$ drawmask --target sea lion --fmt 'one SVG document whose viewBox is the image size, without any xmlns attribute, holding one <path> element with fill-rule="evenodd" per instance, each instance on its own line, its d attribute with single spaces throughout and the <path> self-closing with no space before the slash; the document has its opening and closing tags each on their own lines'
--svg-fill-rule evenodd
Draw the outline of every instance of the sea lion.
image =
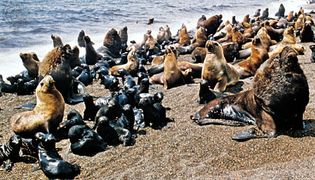
<svg viewBox="0 0 315 180">
<path fill-rule="evenodd" d="M 11 171 L 13 166 L 13 163 L 17 161 L 19 159 L 20 155 L 19 153 L 21 148 L 22 142 L 22 140 L 20 136 L 15 134 L 13 135 L 12 135 L 8 141 L 3 144 L 0 145 L 0 165 L 1 163 L 6 171 Z"/>
<path fill-rule="evenodd" d="M 80 58 L 79 56 L 80 52 L 79 54 L 79 48 L 76 46 L 75 46 L 71 49 L 70 54 L 70 61 L 69 59 L 71 69 L 75 68 L 76 66 L 80 66 L 81 64 Z"/>
<path fill-rule="evenodd" d="M 305 22 L 300 34 L 300 41 L 303 42 L 314 42 L 314 33 L 312 29 L 312 25 L 310 21 L 307 21 Z"/>
<path fill-rule="evenodd" d="M 215 91 L 221 92 L 225 91 L 226 87 L 230 85 L 233 85 L 237 83 L 239 79 L 239 75 L 235 68 L 228 64 L 224 56 L 222 47 L 218 42 L 209 40 L 206 44 L 207 51 L 208 51 L 205 59 L 204 62 L 202 70 L 201 79 L 209 80 L 209 84 L 212 89 L 213 87 Z"/>
<path fill-rule="evenodd" d="M 183 24 L 182 25 L 182 26 L 178 32 L 179 42 L 178 40 L 179 45 L 184 46 L 190 45 L 190 38 L 188 33 L 187 30 L 186 26 Z"/>
<path fill-rule="evenodd" d="M 252 41 L 251 54 L 248 58 L 236 64 L 235 66 L 237 70 L 240 75 L 240 78 L 244 78 L 255 75 L 255 74 L 257 70 L 263 62 L 264 62 L 269 58 L 267 50 L 264 47 L 259 37 L 257 35 Z"/>
<path fill-rule="evenodd" d="M 128 31 L 127 33 L 128 29 L 127 26 L 125 26 L 119 30 L 119 36 L 121 40 L 122 46 L 123 47 L 127 47 L 128 37 Z"/>
<path fill-rule="evenodd" d="M 47 75 L 41 80 L 36 89 L 36 104 L 35 108 L 31 111 L 27 111 L 15 114 L 10 119 L 11 128 L 14 132 L 14 133 L 19 135 L 25 138 L 30 137 L 30 138 L 34 137 L 35 133 L 40 131 L 41 132 L 45 132 L 54 133 L 61 122 L 64 114 L 65 103 L 63 98 L 60 92 L 56 89 L 54 80 L 51 75 Z"/>
<path fill-rule="evenodd" d="M 38 72 L 39 64 L 40 63 L 38 58 L 36 54 L 33 52 L 29 52 L 31 53 L 20 53 L 20 57 L 22 60 L 24 66 L 27 70 L 29 75 L 34 78 L 38 76 Z"/>
<path fill-rule="evenodd" d="M 161 44 L 166 41 L 165 37 L 166 33 L 164 28 L 162 26 L 161 28 L 160 26 L 159 31 L 157 35 L 157 39 L 156 37 L 158 43 Z"/>
<path fill-rule="evenodd" d="M 198 19 L 197 24 L 197 29 L 201 26 L 203 26 L 204 21 L 208 19 L 205 17 L 207 16 L 203 15 Z"/>
<path fill-rule="evenodd" d="M 233 137 L 234 140 L 244 140 L 261 137 L 275 137 L 281 130 L 294 130 L 303 129 L 303 114 L 308 103 L 309 99 L 309 89 L 307 80 L 298 62 L 298 59 L 295 50 L 289 47 L 285 47 L 281 53 L 279 59 L 269 60 L 258 70 L 254 78 L 253 85 L 253 89 L 241 92 L 237 94 L 216 99 L 211 101 L 200 110 L 193 116 L 190 117 L 197 123 L 201 125 L 211 123 L 211 120 L 206 118 L 229 119 L 245 123 L 256 124 L 258 129 L 251 129 L 248 131 L 243 132 Z"/>
<path fill-rule="evenodd" d="M 109 69 L 109 73 L 110 75 L 119 76 L 119 72 L 118 71 L 119 69 L 123 69 L 130 73 L 130 74 L 135 75 L 137 72 L 139 66 L 139 62 L 138 58 L 136 54 L 136 51 L 137 50 L 133 49 L 128 53 L 127 59 L 127 63 L 126 64 L 118 65 L 114 66 Z"/>
<path fill-rule="evenodd" d="M 302 14 L 300 15 L 299 15 L 297 20 L 295 21 L 294 26 L 295 30 L 302 30 L 302 27 L 303 29 L 305 19 L 303 14 Z"/>
<path fill-rule="evenodd" d="M 195 35 L 194 39 L 192 41 L 190 52 L 191 52 L 197 47 L 204 47 L 207 40 L 206 32 L 205 28 L 201 27 L 199 27 L 196 32 Z"/>
<path fill-rule="evenodd" d="M 181 84 L 185 83 L 184 76 L 184 75 L 179 69 L 177 65 L 177 60 L 174 51 L 171 47 L 168 47 L 166 51 L 166 53 L 164 63 L 164 69 L 163 73 L 158 74 L 151 77 L 150 78 L 150 83 L 155 84 L 153 83 L 163 84 L 165 90 L 175 86 L 179 84 Z"/>
<path fill-rule="evenodd" d="M 52 34 L 51 37 L 51 38 L 53 41 L 53 47 L 62 47 L 63 45 L 63 43 L 60 36 Z"/>
<path fill-rule="evenodd" d="M 206 104 L 217 97 L 215 95 L 209 88 L 209 84 L 207 80 L 203 80 L 200 82 L 199 95 L 199 101 L 198 99 L 199 104 Z"/>
<path fill-rule="evenodd" d="M 288 22 L 292 22 L 294 18 L 294 11 L 290 11 L 287 16 L 286 18 Z"/>
<path fill-rule="evenodd" d="M 274 15 L 277 16 L 280 20 L 280 18 L 286 16 L 284 15 L 285 13 L 285 9 L 283 4 L 281 3 L 279 7 L 278 12 Z"/>
<path fill-rule="evenodd" d="M 79 47 L 85 47 L 85 41 L 84 40 L 85 34 L 84 30 L 81 30 L 79 33 L 77 40 Z"/>
<path fill-rule="evenodd" d="M 242 23 L 243 28 L 249 28 L 251 26 L 250 22 L 250 18 L 248 13 L 247 15 L 244 16 Z"/>
<path fill-rule="evenodd" d="M 207 49 L 204 47 L 196 47 L 191 54 L 192 57 L 195 63 L 203 63 L 207 53 Z"/>
<path fill-rule="evenodd" d="M 253 17 L 260 17 L 260 13 L 261 9 L 257 9 L 254 14 Z"/>
<path fill-rule="evenodd" d="M 200 22 L 200 26 L 205 28 L 207 33 L 206 35 L 207 37 L 212 34 L 216 34 L 215 33 L 222 22 L 222 14 L 218 14 L 220 15 L 215 15 L 205 20 Z"/>
<path fill-rule="evenodd" d="M 86 64 L 90 65 L 94 65 L 97 61 L 102 59 L 102 55 L 96 52 L 94 48 L 91 40 L 89 36 L 84 36 L 85 46 L 86 52 L 85 56 L 85 60 Z"/>
<path fill-rule="evenodd" d="M 161 55 L 153 57 L 151 64 L 151 66 L 159 65 L 164 63 L 165 55 Z"/>
<path fill-rule="evenodd" d="M 80 166 L 76 164 L 72 164 L 62 159 L 62 158 L 58 153 L 55 147 L 55 145 L 56 139 L 50 134 L 45 134 L 41 132 L 37 132 L 35 136 L 35 139 L 38 143 L 37 147 L 38 151 L 39 166 L 46 176 L 50 179 L 72 179 L 76 176 L 80 174 Z"/>
<path fill-rule="evenodd" d="M 121 43 L 122 44 L 120 36 L 119 36 L 117 31 L 113 28 L 106 33 L 103 43 L 103 46 L 107 47 L 109 51 L 110 51 L 114 58 L 116 58 L 120 57 L 120 52 L 122 49 Z"/>
<path fill-rule="evenodd" d="M 70 45 L 66 44 L 65 46 L 61 47 L 57 47 L 53 49 L 46 54 L 44 58 L 41 62 L 39 68 L 39 79 L 41 79 L 45 76 L 47 75 L 51 75 L 56 83 L 56 87 L 60 92 L 67 103 L 75 103 L 82 102 L 83 98 L 79 96 L 76 95 L 73 90 L 74 89 L 74 85 L 73 83 L 74 81 L 71 75 L 71 72 L 70 61 L 75 53 L 72 52 Z"/>
<path fill-rule="evenodd" d="M 263 11 L 261 16 L 260 17 L 261 20 L 267 20 L 269 17 L 269 9 L 267 8 L 266 7 L 264 11 Z"/>
<path fill-rule="evenodd" d="M 283 34 L 283 38 L 280 43 L 285 45 L 288 44 L 296 44 L 297 41 L 296 40 L 295 31 L 294 33 L 294 28 L 291 26 L 285 29 Z"/>
</svg>

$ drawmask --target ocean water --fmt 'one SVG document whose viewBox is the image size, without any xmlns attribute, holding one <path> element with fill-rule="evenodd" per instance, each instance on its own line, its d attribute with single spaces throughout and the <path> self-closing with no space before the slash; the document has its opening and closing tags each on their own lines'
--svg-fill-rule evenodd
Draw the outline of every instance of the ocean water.
<svg viewBox="0 0 315 180">
<path fill-rule="evenodd" d="M 280 4 L 283 3 L 286 9 L 286 15 L 290 10 L 297 11 L 302 6 L 306 4 L 306 0 L 250 0 L 246 1 L 238 0 L 193 0 L 189 1 L 171 0 L 110 0 L 68 0 L 64 1 L 46 0 L 0 0 L 0 73 L 5 77 L 16 74 L 25 69 L 19 56 L 20 52 L 35 52 L 41 60 L 48 51 L 52 49 L 51 33 L 61 36 L 64 44 L 76 45 L 79 32 L 83 29 L 95 44 L 94 47 L 97 48 L 101 45 L 107 31 L 112 28 L 116 28 L 118 30 L 124 26 L 128 27 L 129 40 L 135 40 L 139 43 L 147 29 L 151 29 L 154 36 L 155 36 L 160 26 L 169 25 L 173 34 L 175 34 L 182 24 L 185 23 L 188 29 L 194 29 L 198 19 L 203 14 L 209 17 L 216 14 L 223 14 L 223 20 L 231 19 L 234 14 L 240 22 L 245 14 L 253 15 L 257 8 L 263 9 L 268 7 L 270 16 L 275 14 Z M 154 22 L 151 26 L 146 24 L 149 18 L 154 18 Z M 84 55 L 85 50 L 80 48 L 80 56 Z"/>
</svg>

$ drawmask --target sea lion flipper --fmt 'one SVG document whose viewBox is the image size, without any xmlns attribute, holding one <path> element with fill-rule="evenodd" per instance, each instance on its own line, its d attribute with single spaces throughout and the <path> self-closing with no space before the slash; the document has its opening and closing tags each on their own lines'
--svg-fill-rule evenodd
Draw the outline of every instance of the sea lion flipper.
<svg viewBox="0 0 315 180">
<path fill-rule="evenodd" d="M 246 141 L 250 139 L 256 138 L 258 137 L 255 132 L 257 131 L 253 128 L 249 128 L 251 129 L 246 129 L 245 131 L 239 132 L 235 134 L 232 136 L 232 140 L 239 141 Z"/>
<path fill-rule="evenodd" d="M 15 107 L 15 109 L 23 109 L 30 110 L 34 109 L 34 108 L 36 105 L 36 103 L 32 102 L 28 102 L 26 103 Z"/>
</svg>

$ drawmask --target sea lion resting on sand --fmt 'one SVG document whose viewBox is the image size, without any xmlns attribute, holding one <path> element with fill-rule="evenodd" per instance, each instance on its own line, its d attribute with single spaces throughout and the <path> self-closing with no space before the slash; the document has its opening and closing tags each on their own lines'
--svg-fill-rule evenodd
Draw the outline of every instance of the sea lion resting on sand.
<svg viewBox="0 0 315 180">
<path fill-rule="evenodd" d="M 128 54 L 127 58 L 127 62 L 126 64 L 118 65 L 114 66 L 109 69 L 109 74 L 116 76 L 120 75 L 119 74 L 118 70 L 120 69 L 124 69 L 125 70 L 131 74 L 133 75 L 136 74 L 139 66 L 139 62 L 136 53 L 136 49 L 134 48 L 132 48 L 130 52 Z"/>
<path fill-rule="evenodd" d="M 211 124 L 211 119 L 207 118 L 228 119 L 244 123 L 256 124 L 258 129 L 254 128 L 234 136 L 233 139 L 238 140 L 244 140 L 261 137 L 275 137 L 277 132 L 284 130 L 297 130 L 303 128 L 303 114 L 308 103 L 309 99 L 309 89 L 307 80 L 298 62 L 298 59 L 295 50 L 287 46 L 282 51 L 279 59 L 269 59 L 263 66 L 259 68 L 254 78 L 253 85 L 253 89 L 248 90 L 237 94 L 216 99 L 211 101 L 194 115 L 191 118 L 200 125 L 207 124 Z"/>
<path fill-rule="evenodd" d="M 239 75 L 232 65 L 228 64 L 224 56 L 222 47 L 218 42 L 214 41 L 207 41 L 206 44 L 207 51 L 208 51 L 204 61 L 203 69 L 202 70 L 201 79 L 203 79 L 208 80 L 211 88 L 214 88 L 215 91 L 224 92 L 227 86 L 236 84 L 237 83 L 239 79 Z"/>
<path fill-rule="evenodd" d="M 251 53 L 250 57 L 236 64 L 235 66 L 241 78 L 244 78 L 255 75 L 255 74 L 257 70 L 263 62 L 264 62 L 269 58 L 267 50 L 264 48 L 259 37 L 256 36 L 253 40 L 252 42 Z"/>
<path fill-rule="evenodd" d="M 172 48 L 173 47 L 168 47 L 166 51 L 166 54 L 164 62 L 164 71 L 161 73 L 154 75 L 149 79 L 151 84 L 162 84 L 164 85 L 164 89 L 168 89 L 177 85 L 184 84 L 185 82 L 185 76 L 189 76 L 188 75 L 191 71 L 192 70 L 188 70 L 183 73 L 184 72 L 181 72 L 177 65 L 177 60 L 174 52 Z"/>
<path fill-rule="evenodd" d="M 56 89 L 54 80 L 51 75 L 47 75 L 41 80 L 36 89 L 36 104 L 35 108 L 31 111 L 27 111 L 19 113 L 14 115 L 10 118 L 11 128 L 15 133 L 23 137 L 33 138 L 36 132 L 47 132 L 54 133 L 62 120 L 64 113 L 65 103 L 63 98 L 60 92 Z"/>
</svg>

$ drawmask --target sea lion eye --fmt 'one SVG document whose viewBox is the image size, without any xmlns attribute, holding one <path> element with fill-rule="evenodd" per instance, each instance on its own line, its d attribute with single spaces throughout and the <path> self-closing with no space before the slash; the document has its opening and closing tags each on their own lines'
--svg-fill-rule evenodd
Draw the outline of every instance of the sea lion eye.
<svg viewBox="0 0 315 180">
<path fill-rule="evenodd" d="M 42 82 L 41 81 L 40 86 L 43 86 L 45 84 Z"/>
</svg>

